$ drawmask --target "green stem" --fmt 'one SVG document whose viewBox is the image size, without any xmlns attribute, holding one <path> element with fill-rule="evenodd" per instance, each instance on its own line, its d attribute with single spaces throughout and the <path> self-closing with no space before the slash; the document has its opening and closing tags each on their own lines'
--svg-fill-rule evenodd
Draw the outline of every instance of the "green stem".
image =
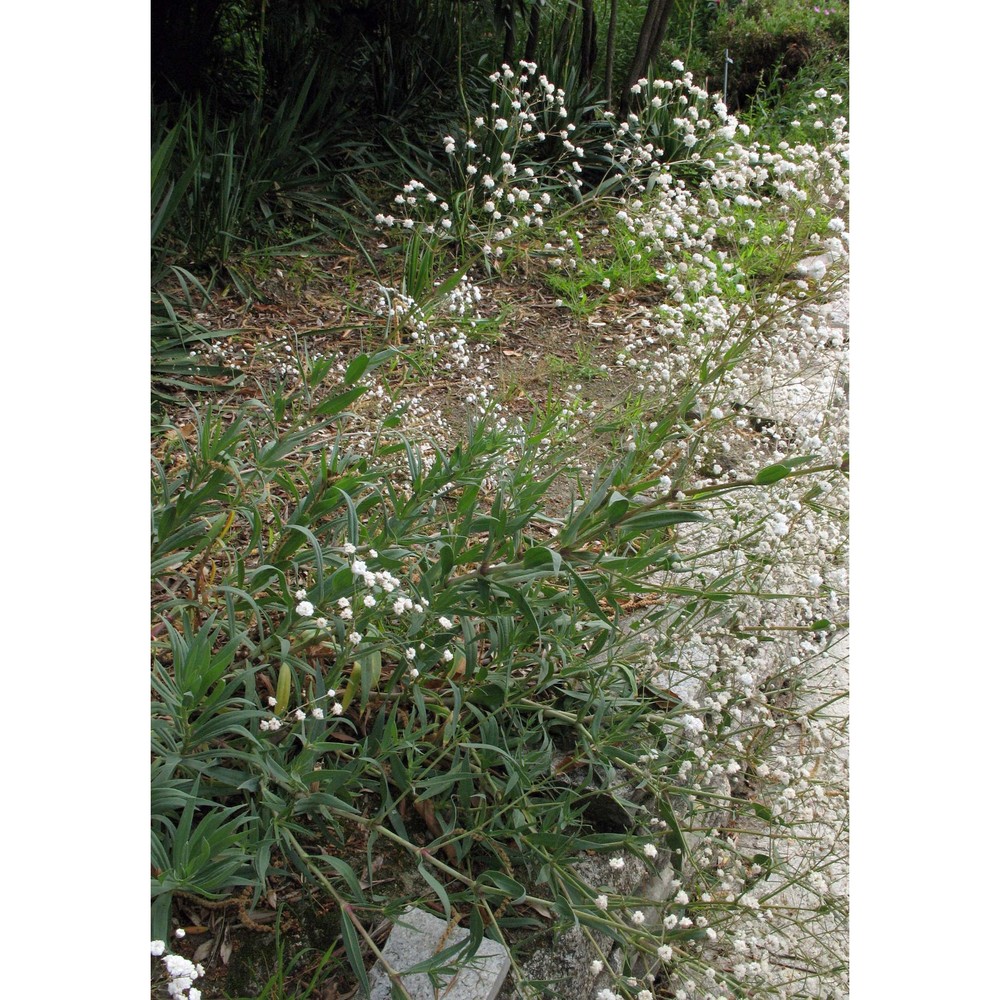
<svg viewBox="0 0 1000 1000">
<path fill-rule="evenodd" d="M 355 928 L 371 949 L 393 983 L 400 989 L 407 1000 L 414 1000 L 406 988 L 399 973 L 385 958 L 382 952 L 360 920 L 356 916 L 351 905 L 340 895 L 332 884 L 313 862 L 311 858 L 295 837 L 289 833 L 287 838 L 302 861 L 316 880 L 334 899 L 353 924 Z"/>
</svg>

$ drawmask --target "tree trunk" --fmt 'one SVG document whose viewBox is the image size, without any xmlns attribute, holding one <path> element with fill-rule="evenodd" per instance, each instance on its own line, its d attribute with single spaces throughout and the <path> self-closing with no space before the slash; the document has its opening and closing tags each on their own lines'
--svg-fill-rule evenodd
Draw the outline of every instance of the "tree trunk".
<svg viewBox="0 0 1000 1000">
<path fill-rule="evenodd" d="M 597 54 L 595 17 L 593 0 L 582 0 L 582 10 L 583 16 L 580 53 L 580 62 L 581 78 L 585 85 L 589 85 L 592 78 Z"/>
<path fill-rule="evenodd" d="M 617 26 L 617 0 L 611 0 L 610 5 L 609 20 L 607 29 L 605 79 L 605 98 L 610 108 L 613 94 L 613 80 L 615 49 L 615 38 Z"/>
<path fill-rule="evenodd" d="M 673 0 L 649 0 L 633 59 L 623 85 L 618 109 L 623 113 L 627 113 L 634 103 L 631 88 L 648 70 L 650 64 L 659 52 L 673 5 Z"/>
<path fill-rule="evenodd" d="M 516 19 L 515 5 L 514 0 L 503 0 L 500 8 L 503 21 L 504 33 L 503 62 L 515 69 Z"/>
<path fill-rule="evenodd" d="M 536 59 L 540 21 L 541 5 L 539 0 L 535 0 L 530 11 L 529 23 L 524 58 L 525 62 L 534 63 Z"/>
</svg>

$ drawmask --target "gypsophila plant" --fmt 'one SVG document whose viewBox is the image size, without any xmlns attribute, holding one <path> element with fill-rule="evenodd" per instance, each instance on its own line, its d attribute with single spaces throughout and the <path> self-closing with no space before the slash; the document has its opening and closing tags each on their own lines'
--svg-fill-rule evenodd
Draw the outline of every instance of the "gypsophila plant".
<svg viewBox="0 0 1000 1000">
<path fill-rule="evenodd" d="M 487 933 L 512 951 L 515 987 L 530 997 L 542 976 L 529 959 L 531 940 L 555 934 L 579 942 L 594 997 L 649 997 L 661 982 L 677 997 L 846 995 L 843 887 L 846 831 L 842 649 L 846 618 L 846 334 L 839 318 L 846 250 L 848 133 L 834 94 L 816 89 L 809 133 L 794 141 L 761 141 L 686 77 L 648 88 L 633 121 L 593 125 L 599 196 L 571 218 L 562 195 L 581 196 L 588 168 L 554 89 L 525 65 L 521 76 L 499 74 L 492 115 L 448 143 L 457 173 L 444 195 L 412 182 L 386 230 L 408 233 L 401 287 L 380 283 L 370 310 L 373 330 L 396 347 L 320 363 L 265 403 L 193 408 L 158 423 L 153 448 L 153 937 L 167 941 L 177 907 L 212 899 L 254 922 L 292 883 L 336 913 L 335 932 L 358 983 L 378 961 L 402 996 L 405 982 L 380 952 L 378 925 L 416 904 L 468 926 L 468 941 L 428 960 L 433 976 L 467 959 Z M 628 380 L 628 391 L 599 407 L 576 383 L 522 416 L 503 407 L 484 347 L 468 334 L 492 290 L 470 276 L 476 253 L 494 261 L 515 245 L 565 287 L 593 291 L 602 310 L 631 286 L 648 296 L 616 322 L 607 371 Z M 446 442 L 441 417 L 401 371 L 409 359 L 446 384 L 470 421 Z M 532 160 L 540 132 L 556 144 L 556 160 Z M 441 266 L 449 242 L 467 255 Z M 600 434 L 604 453 L 582 455 Z"/>
</svg>

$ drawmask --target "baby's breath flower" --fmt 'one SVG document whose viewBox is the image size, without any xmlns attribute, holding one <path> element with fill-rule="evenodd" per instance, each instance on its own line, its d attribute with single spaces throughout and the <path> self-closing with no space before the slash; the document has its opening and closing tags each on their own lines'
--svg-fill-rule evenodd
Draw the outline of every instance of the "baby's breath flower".
<svg viewBox="0 0 1000 1000">
<path fill-rule="evenodd" d="M 454 654 L 449 650 L 447 649 L 442 652 L 442 659 L 446 662 L 451 662 L 454 658 Z"/>
<path fill-rule="evenodd" d="M 312 710 L 311 713 L 314 719 L 321 720 L 324 718 L 324 712 L 322 708 L 317 707 Z"/>
<path fill-rule="evenodd" d="M 651 843 L 645 844 L 643 849 L 644 853 L 647 857 L 653 858 L 657 857 L 658 853 L 657 848 Z"/>
<path fill-rule="evenodd" d="M 448 629 L 452 628 L 454 624 L 451 619 L 445 616 L 440 616 L 438 622 L 442 628 Z"/>
<path fill-rule="evenodd" d="M 590 967 L 590 971 L 592 975 L 596 975 L 600 973 L 604 967 L 602 961 L 596 959 L 591 962 Z"/>
<path fill-rule="evenodd" d="M 165 943 L 161 940 L 155 940 L 151 942 L 150 948 L 152 956 L 158 957 L 162 955 L 165 949 Z"/>
<path fill-rule="evenodd" d="M 608 897 L 604 894 L 600 894 L 595 899 L 595 904 L 598 909 L 605 911 L 608 909 Z"/>
<path fill-rule="evenodd" d="M 668 945 L 661 945 L 657 950 L 658 957 L 664 962 L 671 962 L 673 955 L 672 947 Z"/>
<path fill-rule="evenodd" d="M 369 594 L 366 594 L 363 599 L 363 603 L 365 607 L 370 608 L 374 607 L 376 603 L 375 597 Z"/>
<path fill-rule="evenodd" d="M 294 716 L 297 721 L 305 721 L 306 715 L 304 711 L 300 709 L 296 709 L 294 715 Z"/>
<path fill-rule="evenodd" d="M 622 870 L 625 866 L 624 858 L 620 857 L 614 857 L 608 860 L 609 866 L 614 870 Z"/>
<path fill-rule="evenodd" d="M 636 910 L 631 915 L 631 922 L 637 926 L 641 926 L 645 921 L 645 914 L 640 910 Z"/>
<path fill-rule="evenodd" d="M 268 706 L 273 708 L 277 703 L 277 699 L 273 696 L 269 696 L 267 699 Z"/>
<path fill-rule="evenodd" d="M 343 551 L 348 555 L 353 555 L 356 551 L 356 546 L 350 542 L 345 542 L 343 545 Z"/>
<path fill-rule="evenodd" d="M 315 621 L 315 625 L 319 628 L 325 628 L 328 624 L 328 620 L 324 617 L 318 617 Z"/>
<path fill-rule="evenodd" d="M 339 716 L 343 714 L 343 707 L 341 703 L 335 702 L 331 707 L 330 711 L 332 716 Z"/>
<path fill-rule="evenodd" d="M 296 607 L 296 612 L 301 615 L 308 617 L 314 615 L 314 606 L 310 601 L 302 600 Z"/>
<path fill-rule="evenodd" d="M 295 598 L 300 601 L 303 600 L 308 596 L 308 592 L 303 588 L 299 588 L 295 593 Z"/>
<path fill-rule="evenodd" d="M 355 559 L 351 565 L 351 570 L 354 575 L 359 576 L 363 576 L 368 572 L 366 562 L 360 559 Z"/>
</svg>

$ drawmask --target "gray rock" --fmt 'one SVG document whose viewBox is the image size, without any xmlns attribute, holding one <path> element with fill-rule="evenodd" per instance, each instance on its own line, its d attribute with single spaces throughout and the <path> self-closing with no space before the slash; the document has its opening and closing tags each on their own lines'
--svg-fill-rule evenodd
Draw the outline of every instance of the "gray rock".
<svg viewBox="0 0 1000 1000">
<path fill-rule="evenodd" d="M 386 961 L 401 974 L 402 981 L 412 1000 L 437 1000 L 445 995 L 451 1000 L 495 1000 L 510 968 L 510 959 L 504 947 L 495 941 L 484 939 L 471 962 L 466 962 L 452 978 L 446 978 L 438 990 L 427 973 L 406 974 L 406 970 L 428 960 L 448 947 L 466 941 L 470 932 L 457 926 L 448 931 L 448 923 L 425 911 L 411 907 L 406 910 L 391 932 L 382 953 Z M 390 1000 L 392 993 L 390 978 L 380 963 L 370 972 L 371 1000 Z"/>
</svg>

